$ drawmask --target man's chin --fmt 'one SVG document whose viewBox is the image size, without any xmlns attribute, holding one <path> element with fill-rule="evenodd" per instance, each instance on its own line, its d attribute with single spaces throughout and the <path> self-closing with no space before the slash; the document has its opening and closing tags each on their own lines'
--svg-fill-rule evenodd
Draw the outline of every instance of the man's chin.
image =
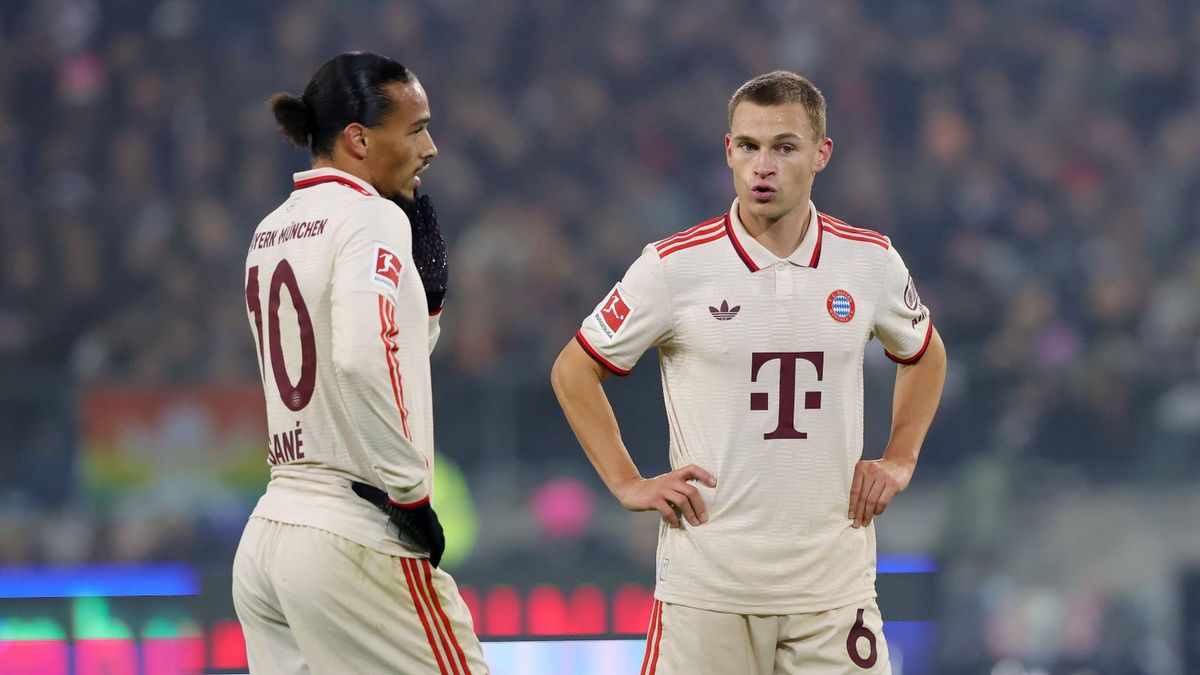
<svg viewBox="0 0 1200 675">
<path fill-rule="evenodd" d="M 756 217 L 768 220 L 777 220 L 783 217 L 787 213 L 788 209 L 777 201 L 778 195 L 775 200 L 767 202 L 759 202 L 752 193 L 747 200 L 743 201 L 748 211 Z"/>
<path fill-rule="evenodd" d="M 403 188 L 384 195 L 385 197 L 396 202 L 403 207 L 406 207 L 415 204 L 415 188 Z"/>
</svg>

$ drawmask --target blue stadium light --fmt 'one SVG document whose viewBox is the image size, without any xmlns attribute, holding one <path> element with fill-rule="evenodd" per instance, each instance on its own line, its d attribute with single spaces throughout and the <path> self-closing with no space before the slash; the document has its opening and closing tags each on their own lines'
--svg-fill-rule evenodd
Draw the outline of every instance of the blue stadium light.
<svg viewBox="0 0 1200 675">
<path fill-rule="evenodd" d="M 200 586 L 197 573 L 191 565 L 164 563 L 160 564 L 111 564 L 101 565 L 0 567 L 0 599 L 25 598 L 167 596 L 198 595 Z"/>
<path fill-rule="evenodd" d="M 877 574 L 901 574 L 934 573 L 938 571 L 937 563 L 930 557 L 918 554 L 892 554 L 878 556 L 877 563 Z"/>
<path fill-rule="evenodd" d="M 0 599 L 19 598 L 170 596 L 198 595 L 199 591 L 198 575 L 192 566 L 178 563 L 128 565 L 114 564 L 70 566 L 28 566 L 0 568 Z M 877 569 L 879 574 L 937 573 L 937 564 L 931 557 L 915 554 L 879 555 Z"/>
</svg>

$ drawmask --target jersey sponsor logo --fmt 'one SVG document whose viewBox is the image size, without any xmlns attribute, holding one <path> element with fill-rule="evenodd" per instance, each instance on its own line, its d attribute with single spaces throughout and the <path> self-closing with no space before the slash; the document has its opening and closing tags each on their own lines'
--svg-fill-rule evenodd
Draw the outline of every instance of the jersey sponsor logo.
<svg viewBox="0 0 1200 675">
<path fill-rule="evenodd" d="M 736 317 L 740 310 L 740 304 L 731 308 L 724 299 L 719 307 L 709 306 L 709 310 L 713 317 L 720 321 L 728 321 Z"/>
<path fill-rule="evenodd" d="M 836 321 L 840 323 L 845 323 L 850 321 L 854 317 L 855 311 L 855 304 L 851 295 L 845 290 L 839 289 L 834 291 L 828 296 L 827 303 L 827 309 L 831 317 Z"/>
<path fill-rule="evenodd" d="M 915 287 L 915 282 L 910 274 L 904 291 L 904 301 L 907 308 L 915 312 L 921 303 L 919 295 Z"/>
<path fill-rule="evenodd" d="M 626 321 L 632 309 L 622 295 L 618 284 L 604 301 L 595 310 L 593 318 L 603 334 L 611 341 Z"/>
<path fill-rule="evenodd" d="M 377 243 L 375 247 L 372 277 L 375 282 L 392 290 L 398 289 L 400 277 L 401 263 L 399 257 L 385 245 Z"/>
<path fill-rule="evenodd" d="M 795 426 L 795 410 L 797 402 L 797 365 L 800 360 L 813 365 L 818 383 L 823 380 L 824 352 L 754 352 L 751 356 L 751 382 L 759 382 L 760 371 L 765 364 L 775 361 L 779 361 L 778 415 L 776 429 L 763 435 L 764 440 L 783 439 L 807 439 L 808 433 L 797 430 Z M 770 407 L 770 395 L 766 392 L 752 392 L 750 396 L 750 409 L 754 411 L 767 411 Z M 820 391 L 804 391 L 803 396 L 803 409 L 814 410 L 821 408 L 822 395 Z"/>
</svg>

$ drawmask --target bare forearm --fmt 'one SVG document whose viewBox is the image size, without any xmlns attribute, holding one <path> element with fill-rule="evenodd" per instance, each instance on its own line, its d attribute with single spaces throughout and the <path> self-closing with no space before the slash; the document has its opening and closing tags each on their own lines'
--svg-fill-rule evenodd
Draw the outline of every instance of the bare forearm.
<svg viewBox="0 0 1200 675">
<path fill-rule="evenodd" d="M 571 341 L 562 352 L 554 365 L 551 378 L 554 391 L 568 421 L 589 459 L 608 488 L 616 495 L 620 485 L 642 478 L 622 441 L 618 424 L 602 385 L 608 373 L 590 358 L 575 341 Z"/>
<path fill-rule="evenodd" d="M 947 359 L 944 345 L 935 328 L 925 355 L 916 364 L 898 366 L 893 402 L 893 416 L 891 436 L 883 457 L 911 469 L 915 468 L 922 444 L 939 405 L 945 376 Z"/>
</svg>

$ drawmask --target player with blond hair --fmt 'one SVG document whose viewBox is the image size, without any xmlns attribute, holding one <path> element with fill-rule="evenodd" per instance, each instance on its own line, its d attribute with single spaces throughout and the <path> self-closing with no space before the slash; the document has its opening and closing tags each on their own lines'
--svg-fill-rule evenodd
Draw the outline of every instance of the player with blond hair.
<svg viewBox="0 0 1200 675">
<path fill-rule="evenodd" d="M 829 162 L 834 144 L 826 134 L 824 97 L 808 80 L 792 72 L 774 71 L 745 82 L 731 98 L 725 148 L 736 194 L 729 212 L 647 246 L 563 350 L 553 367 L 552 382 L 565 414 L 596 470 L 622 505 L 631 510 L 656 510 L 662 515 L 654 606 L 642 674 L 675 675 L 890 673 L 876 596 L 874 520 L 909 483 L 940 399 L 946 364 L 945 349 L 902 259 L 890 238 L 819 212 L 810 197 L 814 178 Z M 645 351 L 658 347 L 670 442 L 670 473 L 645 479 L 627 452 L 602 384 L 610 374 L 626 375 Z M 863 460 L 863 359 L 870 339 L 877 338 L 898 366 L 893 403 L 892 434 L 880 460 Z"/>
</svg>

